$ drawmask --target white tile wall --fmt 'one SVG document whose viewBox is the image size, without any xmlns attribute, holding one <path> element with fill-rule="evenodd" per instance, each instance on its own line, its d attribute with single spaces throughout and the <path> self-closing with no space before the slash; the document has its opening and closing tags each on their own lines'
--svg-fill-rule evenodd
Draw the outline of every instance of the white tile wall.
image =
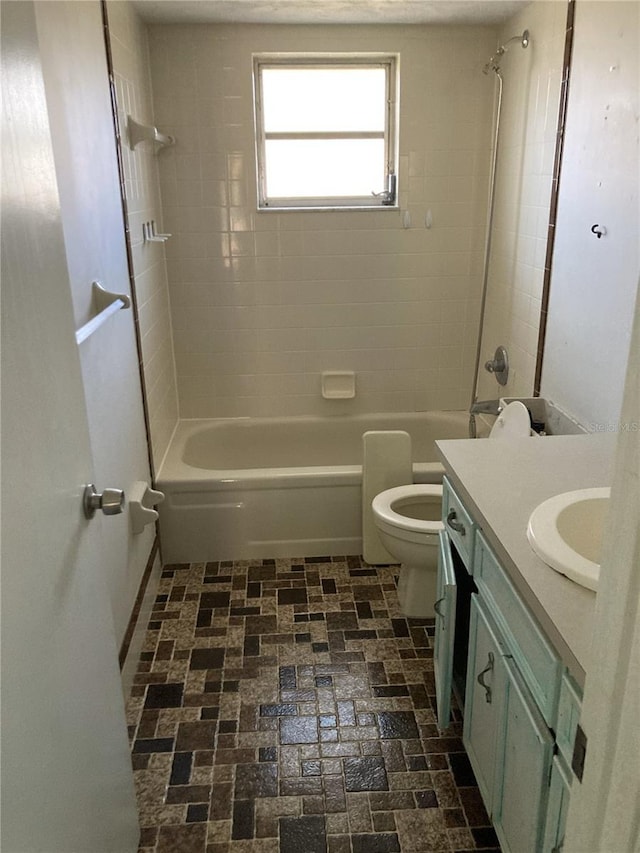
<svg viewBox="0 0 640 853">
<path fill-rule="evenodd" d="M 128 113 L 141 123 L 155 124 L 152 101 L 147 31 L 130 4 L 116 0 L 108 0 L 109 27 L 114 67 L 119 124 L 123 138 L 123 160 L 133 259 L 139 323 L 142 340 L 143 363 L 153 459 L 157 469 L 168 445 L 178 418 L 177 392 L 166 266 L 163 244 L 142 242 L 142 223 L 155 219 L 159 233 L 164 230 L 158 174 L 158 159 L 150 143 L 142 143 L 132 152 L 126 142 L 126 124 Z"/>
<path fill-rule="evenodd" d="M 530 32 L 530 46 L 525 50 L 515 41 L 501 61 L 504 84 L 498 160 L 493 234 L 485 319 L 483 330 L 481 364 L 492 357 L 497 345 L 504 345 L 509 353 L 510 365 L 509 381 L 505 387 L 498 386 L 494 377 L 480 369 L 478 395 L 481 399 L 495 397 L 498 393 L 508 396 L 530 396 L 533 392 L 555 146 L 563 63 L 567 8 L 565 2 L 535 0 L 501 28 L 498 45 L 527 28 Z"/>
<path fill-rule="evenodd" d="M 487 191 L 493 86 L 480 70 L 497 43 L 494 29 L 471 27 L 330 27 L 153 25 L 149 31 L 155 124 L 177 137 L 177 145 L 158 156 L 165 229 L 175 234 L 166 247 L 181 417 L 292 415 L 464 407 L 468 402 L 475 350 Z M 404 230 L 400 213 L 392 211 L 256 213 L 251 54 L 257 51 L 315 51 L 397 51 L 401 54 L 400 202 L 411 215 L 412 228 Z M 355 370 L 358 392 L 355 400 L 327 401 L 320 396 L 320 373 L 327 369 Z M 147 333 L 159 348 L 162 331 L 155 322 Z M 426 210 L 432 210 L 433 228 L 424 228 Z M 153 405 L 166 406 L 166 396 L 159 392 Z M 158 383 L 169 369 L 157 366 Z"/>
</svg>

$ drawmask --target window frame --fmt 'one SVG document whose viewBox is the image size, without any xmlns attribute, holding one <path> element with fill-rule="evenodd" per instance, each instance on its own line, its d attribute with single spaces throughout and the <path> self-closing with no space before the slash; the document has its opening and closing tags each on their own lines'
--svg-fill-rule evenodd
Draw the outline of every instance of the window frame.
<svg viewBox="0 0 640 853">
<path fill-rule="evenodd" d="M 392 53 L 303 53 L 253 54 L 254 103 L 254 122 L 256 146 L 257 201 L 257 211 L 308 210 L 398 210 L 398 155 L 399 55 Z M 277 67 L 298 68 L 385 68 L 386 92 L 384 140 L 385 187 L 373 188 L 371 196 L 281 197 L 268 197 L 266 189 L 266 139 L 356 139 L 381 138 L 381 132 L 293 132 L 265 133 L 262 90 L 262 70 Z"/>
</svg>

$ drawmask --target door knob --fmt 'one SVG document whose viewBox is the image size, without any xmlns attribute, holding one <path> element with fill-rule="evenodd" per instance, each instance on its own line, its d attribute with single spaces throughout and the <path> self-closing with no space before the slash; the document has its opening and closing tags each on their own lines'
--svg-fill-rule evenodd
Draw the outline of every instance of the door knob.
<svg viewBox="0 0 640 853">
<path fill-rule="evenodd" d="M 86 519 L 92 519 L 97 509 L 101 509 L 105 515 L 114 515 L 122 513 L 125 503 L 125 495 L 124 491 L 117 489 L 107 488 L 101 493 L 97 492 L 94 484 L 90 484 L 85 487 L 83 498 L 83 508 Z"/>
</svg>

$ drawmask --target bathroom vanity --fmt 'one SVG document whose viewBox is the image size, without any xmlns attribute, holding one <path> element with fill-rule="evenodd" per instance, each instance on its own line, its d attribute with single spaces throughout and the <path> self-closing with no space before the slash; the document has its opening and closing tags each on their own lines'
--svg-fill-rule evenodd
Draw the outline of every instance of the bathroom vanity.
<svg viewBox="0 0 640 853">
<path fill-rule="evenodd" d="M 515 853 L 561 850 L 571 785 L 580 771 L 580 744 L 576 744 L 582 692 L 592 636 L 595 595 L 549 568 L 532 550 L 526 538 L 527 521 L 534 508 L 552 495 L 573 489 L 610 484 L 614 441 L 608 436 L 581 435 L 506 442 L 461 440 L 437 442 L 446 471 L 443 499 L 444 530 L 440 540 L 434 662 L 439 726 L 449 724 L 451 692 L 456 694 L 464 715 L 463 739 L 486 806 L 503 849 Z"/>
</svg>

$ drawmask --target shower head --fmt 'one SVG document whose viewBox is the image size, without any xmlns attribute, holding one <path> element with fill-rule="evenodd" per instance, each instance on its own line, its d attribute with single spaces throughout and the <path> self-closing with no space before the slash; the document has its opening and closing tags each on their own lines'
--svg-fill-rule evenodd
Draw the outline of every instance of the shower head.
<svg viewBox="0 0 640 853">
<path fill-rule="evenodd" d="M 530 41 L 529 29 L 525 29 L 521 35 L 517 35 L 509 39 L 498 48 L 496 52 L 484 66 L 482 70 L 485 75 L 492 71 L 497 73 L 500 69 L 500 62 L 502 57 L 509 49 L 512 42 L 518 41 L 522 48 L 528 48 Z"/>
<path fill-rule="evenodd" d="M 528 29 L 525 29 L 522 34 L 512 37 L 505 42 L 501 47 L 501 52 L 504 53 L 509 49 L 509 45 L 514 42 L 519 42 L 522 48 L 527 48 L 530 42 L 530 38 Z"/>
</svg>

